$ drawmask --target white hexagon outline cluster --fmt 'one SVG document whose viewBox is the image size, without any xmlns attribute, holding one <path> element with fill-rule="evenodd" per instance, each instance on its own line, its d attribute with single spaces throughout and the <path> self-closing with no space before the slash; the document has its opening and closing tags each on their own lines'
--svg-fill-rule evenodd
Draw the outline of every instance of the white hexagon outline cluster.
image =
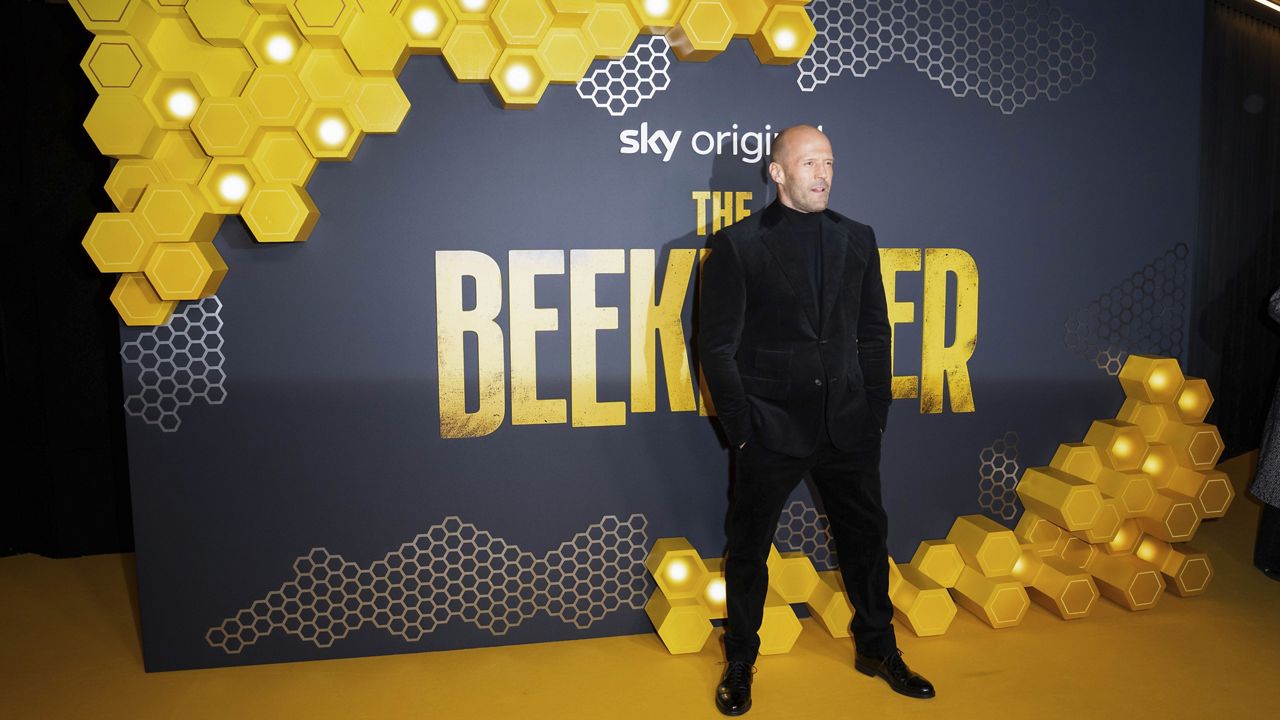
<svg viewBox="0 0 1280 720">
<path fill-rule="evenodd" d="M 813 505 L 800 500 L 796 500 L 787 505 L 782 512 L 775 534 L 775 544 L 781 552 L 804 552 L 819 571 L 826 571 L 838 568 L 838 561 L 827 515 L 819 512 Z"/>
<path fill-rule="evenodd" d="M 979 466 L 978 499 L 980 507 L 1005 520 L 1011 520 L 1021 512 L 1021 506 L 1016 490 L 1020 468 L 1018 457 L 1019 436 L 1015 431 L 1009 431 L 982 450 L 979 455 Z"/>
<path fill-rule="evenodd" d="M 582 631 L 618 609 L 641 610 L 653 589 L 644 564 L 648 551 L 647 518 L 634 513 L 623 521 L 611 514 L 539 557 L 452 515 L 365 567 L 321 548 L 314 548 L 293 563 L 293 578 L 207 631 L 204 639 L 211 646 L 233 655 L 278 630 L 323 649 L 367 625 L 380 629 L 407 642 L 415 642 L 445 623 L 459 619 L 499 637 L 543 611 Z"/>
<path fill-rule="evenodd" d="M 960 99 L 974 93 L 1007 115 L 1040 98 L 1056 100 L 1095 76 L 1096 36 L 1054 5 L 990 0 L 814 0 L 807 7 L 818 34 L 806 55 L 797 63 L 799 88 L 807 93 L 845 73 L 861 78 L 895 58 L 911 65 Z"/>
<path fill-rule="evenodd" d="M 638 41 L 624 57 L 611 61 L 582 78 L 577 85 L 577 91 L 580 97 L 593 103 L 596 107 L 607 110 L 611 116 L 623 116 L 627 110 L 638 106 L 669 86 L 670 80 L 667 71 L 672 61 L 669 44 L 664 36 L 656 35 Z"/>
<path fill-rule="evenodd" d="M 123 343 L 120 353 L 125 365 L 137 367 L 137 381 L 142 388 L 125 399 L 124 406 L 127 413 L 159 428 L 164 432 L 176 432 L 181 426 L 180 409 L 200 400 L 214 406 L 222 404 L 226 398 L 221 309 L 222 305 L 216 295 L 193 302 L 184 303 L 182 308 L 174 313 L 166 324 L 142 331 L 133 339 Z"/>
<path fill-rule="evenodd" d="M 1184 336 L 1183 321 L 1188 311 L 1187 301 L 1189 278 L 1189 247 L 1179 243 L 1067 318 L 1064 339 L 1065 345 L 1111 376 L 1117 376 L 1130 353 L 1136 353 L 1172 357 L 1181 357 Z"/>
</svg>

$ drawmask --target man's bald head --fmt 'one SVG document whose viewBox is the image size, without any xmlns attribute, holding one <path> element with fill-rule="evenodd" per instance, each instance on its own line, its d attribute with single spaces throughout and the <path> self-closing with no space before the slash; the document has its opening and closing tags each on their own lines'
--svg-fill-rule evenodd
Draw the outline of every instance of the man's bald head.
<svg viewBox="0 0 1280 720">
<path fill-rule="evenodd" d="M 807 125 L 796 125 L 785 129 L 773 140 L 771 160 L 768 170 L 771 178 L 777 185 L 779 199 L 785 206 L 803 212 L 818 212 L 826 209 L 829 199 L 830 185 L 834 170 L 834 160 L 831 145 L 827 137 L 817 128 Z"/>
</svg>

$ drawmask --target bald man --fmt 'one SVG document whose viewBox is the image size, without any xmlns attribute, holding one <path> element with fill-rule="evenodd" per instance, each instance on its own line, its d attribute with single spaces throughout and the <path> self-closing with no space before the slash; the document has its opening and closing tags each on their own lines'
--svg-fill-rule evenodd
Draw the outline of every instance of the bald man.
<svg viewBox="0 0 1280 720">
<path fill-rule="evenodd" d="M 714 234 L 703 272 L 698 348 L 719 422 L 736 457 L 726 532 L 727 625 L 724 639 L 727 664 L 714 698 L 724 715 L 741 715 L 751 708 L 751 685 L 768 582 L 767 557 L 784 502 L 806 473 L 814 480 L 828 515 L 845 587 L 855 612 L 851 627 L 855 643 L 855 669 L 885 679 L 894 691 L 916 698 L 934 697 L 933 685 L 906 666 L 896 645 L 888 590 L 887 519 L 882 506 L 879 469 L 880 446 L 891 400 L 890 331 L 875 235 L 871 228 L 827 209 L 834 170 L 833 152 L 828 138 L 813 126 L 788 127 L 774 141 L 769 173 L 777 188 L 777 199 L 762 211 Z"/>
</svg>

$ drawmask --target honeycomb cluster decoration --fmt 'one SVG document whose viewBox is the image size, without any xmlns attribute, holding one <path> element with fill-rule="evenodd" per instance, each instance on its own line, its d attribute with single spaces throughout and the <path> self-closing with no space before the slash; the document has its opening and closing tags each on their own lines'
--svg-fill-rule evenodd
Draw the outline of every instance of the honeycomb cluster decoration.
<svg viewBox="0 0 1280 720">
<path fill-rule="evenodd" d="M 986 515 L 958 516 L 945 538 L 921 542 L 909 563 L 889 562 L 889 595 L 897 622 L 921 637 L 943 635 L 961 607 L 995 629 L 1019 626 L 1034 601 L 1064 621 L 1087 618 L 1101 597 L 1132 611 L 1154 608 L 1167 591 L 1186 598 L 1204 593 L 1215 572 L 1208 556 L 1188 545 L 1203 520 L 1224 516 L 1236 495 L 1226 474 L 1215 468 L 1224 448 L 1217 428 L 1203 422 L 1214 399 L 1205 380 L 1185 377 L 1176 359 L 1130 354 L 1117 375 L 1127 398 L 1115 418 L 1093 421 L 1081 442 L 1060 444 L 1048 466 L 1026 468 L 1014 489 L 1025 509 L 1013 531 Z M 833 637 L 849 637 L 853 612 L 836 566 L 827 518 L 800 500 L 784 508 L 775 540 L 793 552 L 770 551 L 769 590 L 761 639 L 774 638 L 786 624 L 778 607 L 803 602 L 817 623 Z M 688 623 L 663 624 L 671 614 L 660 575 L 674 561 L 697 556 L 684 540 L 667 539 L 655 545 L 646 564 L 660 587 L 646 607 L 662 640 L 671 652 L 697 652 L 710 634 L 710 620 L 724 617 L 722 560 L 699 561 L 707 575 L 692 582 L 685 605 Z M 984 468 L 1008 450 L 1002 446 L 983 456 Z M 795 641 L 772 644 L 769 652 L 786 652 Z M 1004 437 L 998 445 L 1015 445 L 1016 438 Z"/>
<path fill-rule="evenodd" d="M 97 215 L 82 242 L 99 271 L 121 274 L 111 300 L 127 325 L 163 325 L 180 301 L 204 299 L 216 293 L 228 269 L 212 241 L 226 216 L 239 215 L 259 242 L 306 241 L 320 214 L 305 188 L 318 160 L 352 160 L 367 133 L 396 133 L 411 106 L 396 78 L 412 54 L 439 54 L 459 82 L 487 82 L 505 108 L 532 108 L 551 83 L 579 84 L 595 59 L 623 59 L 641 33 L 659 36 L 647 46 L 665 62 L 667 37 L 681 60 L 704 61 L 723 51 L 732 37 L 748 37 L 763 63 L 789 63 L 801 59 L 815 35 L 812 23 L 796 0 L 96 0 L 70 0 L 75 12 L 94 37 L 80 65 L 99 95 L 83 124 L 99 151 L 118 160 L 105 187 L 118 211 Z M 608 98 L 632 94 L 608 77 L 598 92 Z M 639 93 L 650 96 L 661 87 L 648 80 Z"/>
</svg>

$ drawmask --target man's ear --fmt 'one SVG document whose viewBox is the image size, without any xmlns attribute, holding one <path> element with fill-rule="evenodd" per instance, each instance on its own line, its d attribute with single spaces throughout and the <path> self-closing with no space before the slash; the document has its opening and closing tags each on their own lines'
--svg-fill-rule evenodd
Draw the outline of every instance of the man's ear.
<svg viewBox="0 0 1280 720">
<path fill-rule="evenodd" d="M 776 183 L 780 183 L 785 180 L 784 172 L 780 165 L 776 162 L 771 162 L 768 167 L 768 173 L 770 178 Z"/>
</svg>

